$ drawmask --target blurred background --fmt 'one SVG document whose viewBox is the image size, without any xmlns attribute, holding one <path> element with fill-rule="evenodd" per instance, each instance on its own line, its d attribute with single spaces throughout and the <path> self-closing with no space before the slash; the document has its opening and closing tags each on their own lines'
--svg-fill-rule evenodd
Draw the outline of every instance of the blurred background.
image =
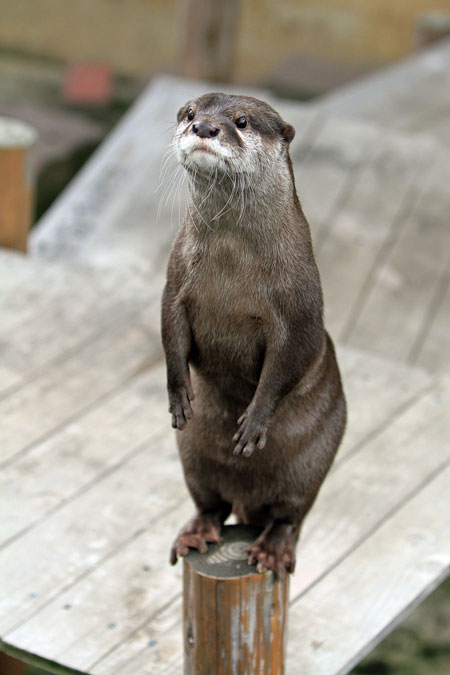
<svg viewBox="0 0 450 675">
<path fill-rule="evenodd" d="M 0 0 L 0 114 L 28 122 L 40 133 L 34 153 L 36 196 L 33 222 L 37 221 L 111 130 L 146 85 L 160 73 L 262 87 L 281 97 L 313 102 L 351 82 L 366 77 L 450 36 L 450 0 L 228 0 L 80 0 L 70 3 L 59 0 Z M 421 675 L 450 673 L 450 585 L 447 581 L 353 672 L 363 674 Z"/>
<path fill-rule="evenodd" d="M 299 99 L 312 99 L 405 57 L 450 33 L 450 0 L 368 0 L 361 2 L 354 0 L 230 0 L 225 3 L 209 0 L 79 0 L 75 3 L 63 3 L 58 0 L 0 0 L 0 114 L 19 118 L 34 125 L 39 133 L 39 142 L 34 154 L 37 173 L 36 220 L 42 215 L 56 196 L 152 77 L 161 72 L 264 87 L 281 96 Z"/>
</svg>

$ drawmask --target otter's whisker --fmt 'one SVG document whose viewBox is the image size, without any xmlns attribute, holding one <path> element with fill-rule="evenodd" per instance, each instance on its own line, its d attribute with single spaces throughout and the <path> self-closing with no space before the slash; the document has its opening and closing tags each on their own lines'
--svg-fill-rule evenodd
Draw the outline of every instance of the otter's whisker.
<svg viewBox="0 0 450 675">
<path fill-rule="evenodd" d="M 162 191 L 159 202 L 157 212 L 157 222 L 159 222 L 163 206 L 167 206 L 168 200 L 172 192 L 172 190 L 178 179 L 182 175 L 183 171 L 182 167 L 179 166 L 172 175 Z"/>
<path fill-rule="evenodd" d="M 166 152 L 162 160 L 159 173 L 159 177 L 162 182 L 166 175 L 168 169 L 172 161 L 178 164 L 175 147 L 172 147 Z"/>
<path fill-rule="evenodd" d="M 229 196 L 226 202 L 222 208 L 212 219 L 213 222 L 218 219 L 222 216 L 229 212 L 233 206 L 233 204 L 227 209 L 228 204 L 232 201 L 236 191 L 237 181 L 237 177 L 231 177 L 229 173 L 225 170 L 226 175 L 229 177 L 232 182 L 232 188 Z"/>
</svg>

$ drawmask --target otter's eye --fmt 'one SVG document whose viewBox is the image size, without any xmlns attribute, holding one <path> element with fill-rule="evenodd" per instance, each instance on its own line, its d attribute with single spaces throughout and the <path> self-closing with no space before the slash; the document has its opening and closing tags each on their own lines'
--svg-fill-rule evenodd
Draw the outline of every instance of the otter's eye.
<svg viewBox="0 0 450 675">
<path fill-rule="evenodd" d="M 189 121 L 190 121 L 194 118 L 195 114 L 195 113 L 192 107 L 191 106 L 188 110 L 187 116 Z"/>
<path fill-rule="evenodd" d="M 245 116 L 241 116 L 235 120 L 235 123 L 237 127 L 242 129 L 246 127 L 247 125 L 247 120 Z"/>
</svg>

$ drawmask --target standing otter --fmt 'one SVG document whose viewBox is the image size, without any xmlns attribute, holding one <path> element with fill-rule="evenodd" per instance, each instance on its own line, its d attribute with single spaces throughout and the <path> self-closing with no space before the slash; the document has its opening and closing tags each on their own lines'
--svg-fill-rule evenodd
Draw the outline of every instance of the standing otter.
<svg viewBox="0 0 450 675">
<path fill-rule="evenodd" d="M 303 519 L 313 503 L 344 434 L 346 407 L 333 345 L 324 328 L 322 293 L 308 226 L 297 197 L 288 147 L 296 132 L 268 104 L 251 97 L 210 93 L 190 102 L 180 109 L 174 140 L 177 157 L 189 175 L 190 201 L 186 216 L 172 248 L 162 304 L 162 338 L 166 356 L 169 401 L 187 485 L 198 511 L 180 532 L 171 551 L 172 565 L 192 547 L 204 552 L 208 542 L 219 542 L 221 526 L 233 509 L 241 522 L 262 526 L 262 533 L 248 549 L 249 560 L 260 572 L 270 568 L 278 577 L 294 570 L 296 544 Z"/>
</svg>

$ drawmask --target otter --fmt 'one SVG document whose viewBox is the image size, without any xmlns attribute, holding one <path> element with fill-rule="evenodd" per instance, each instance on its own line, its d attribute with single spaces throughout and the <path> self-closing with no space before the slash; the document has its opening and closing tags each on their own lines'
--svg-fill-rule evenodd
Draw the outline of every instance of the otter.
<svg viewBox="0 0 450 675">
<path fill-rule="evenodd" d="M 296 132 L 269 104 L 251 97 L 211 92 L 187 103 L 179 110 L 173 142 L 177 158 L 188 174 L 190 198 L 185 217 L 171 249 L 162 304 L 162 340 L 166 358 L 169 405 L 187 486 L 198 512 L 181 530 L 171 549 L 170 561 L 173 565 L 191 547 L 205 553 L 208 543 L 219 543 L 221 527 L 233 510 L 240 522 L 260 526 L 260 534 L 248 549 L 249 562 L 260 572 L 272 570 L 278 578 L 294 571 L 296 545 L 302 524 L 331 465 L 343 435 L 346 421 L 346 404 L 333 344 L 324 327 L 321 283 L 313 252 L 310 231 L 297 195 L 288 147 Z"/>
</svg>

